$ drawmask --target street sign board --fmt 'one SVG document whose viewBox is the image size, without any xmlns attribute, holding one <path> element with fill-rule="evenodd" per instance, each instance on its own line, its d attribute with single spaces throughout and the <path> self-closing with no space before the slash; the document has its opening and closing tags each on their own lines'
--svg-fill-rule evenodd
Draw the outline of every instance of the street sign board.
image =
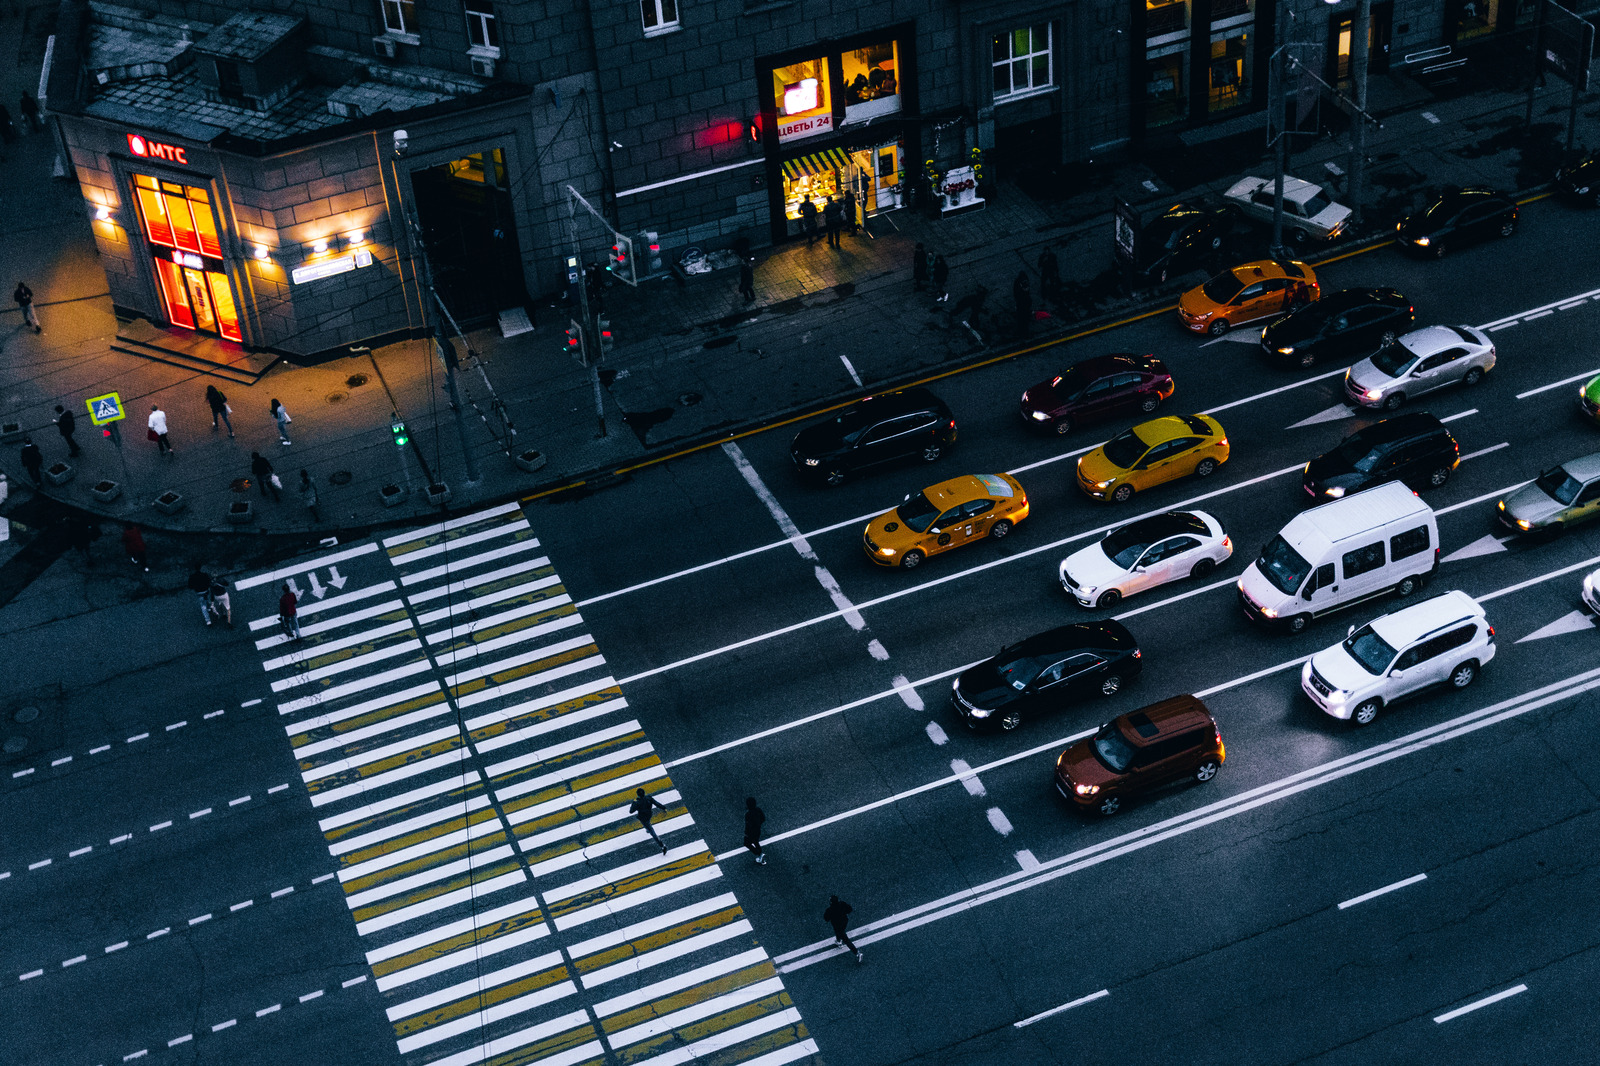
<svg viewBox="0 0 1600 1066">
<path fill-rule="evenodd" d="M 125 410 L 117 393 L 114 392 L 86 400 L 86 403 L 92 423 L 98 427 L 125 418 Z"/>
<path fill-rule="evenodd" d="M 1541 66 L 1567 81 L 1581 92 L 1587 90 L 1594 43 L 1595 28 L 1593 24 L 1561 6 L 1547 0 L 1539 45 Z"/>
<path fill-rule="evenodd" d="M 1142 224 L 1136 211 L 1125 199 L 1117 198 L 1115 205 L 1115 243 L 1118 256 L 1128 262 L 1134 262 L 1137 249 L 1137 240 Z"/>
</svg>

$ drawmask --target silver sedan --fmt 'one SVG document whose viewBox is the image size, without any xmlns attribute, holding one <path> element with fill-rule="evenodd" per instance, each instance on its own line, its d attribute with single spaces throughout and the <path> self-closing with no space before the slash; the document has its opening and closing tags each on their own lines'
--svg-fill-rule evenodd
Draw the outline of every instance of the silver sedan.
<svg viewBox="0 0 1600 1066">
<path fill-rule="evenodd" d="M 1393 410 L 1409 399 L 1452 384 L 1476 385 L 1496 364 L 1496 348 L 1484 332 L 1470 326 L 1432 326 L 1410 332 L 1398 338 L 1396 342 L 1351 367 L 1345 378 L 1346 396 L 1352 402 L 1363 407 Z"/>
</svg>

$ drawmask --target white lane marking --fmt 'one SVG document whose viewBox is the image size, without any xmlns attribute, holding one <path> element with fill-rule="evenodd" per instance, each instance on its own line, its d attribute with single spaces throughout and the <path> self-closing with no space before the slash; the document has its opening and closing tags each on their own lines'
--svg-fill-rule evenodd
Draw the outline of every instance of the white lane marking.
<svg viewBox="0 0 1600 1066">
<path fill-rule="evenodd" d="M 1247 329 L 1229 332 L 1202 343 L 1199 347 L 1206 347 L 1218 343 L 1229 342 L 1256 345 L 1260 344 L 1260 333 Z"/>
<path fill-rule="evenodd" d="M 325 990 L 320 989 L 313 992 L 302 995 L 298 997 L 298 1003 L 305 1003 L 323 996 Z"/>
<path fill-rule="evenodd" d="M 1430 111 L 1424 111 L 1419 114 L 1431 124 L 1439 124 L 1441 121 L 1435 114 Z"/>
<path fill-rule="evenodd" d="M 1014 476 L 1041 467 L 1049 465 L 1085 454 L 1107 443 L 1103 441 L 1098 443 L 1086 445 L 1015 468 L 1006 472 Z M 877 514 L 864 517 L 869 520 Z"/>
<path fill-rule="evenodd" d="M 188 724 L 186 719 L 168 725 L 165 727 L 165 731 L 172 731 L 184 727 Z"/>
<path fill-rule="evenodd" d="M 255 1015 L 258 1019 L 267 1015 L 281 1010 L 281 1003 L 279 1004 L 274 1004 L 268 1007 L 256 1011 Z"/>
<path fill-rule="evenodd" d="M 121 1061 L 126 1062 L 142 1058 L 148 1055 L 148 1049 L 141 1049 L 137 1051 L 123 1056 Z"/>
<path fill-rule="evenodd" d="M 256 698 L 251 700 L 241 703 L 241 708 L 248 708 L 262 703 L 264 699 Z"/>
<path fill-rule="evenodd" d="M 110 745 L 102 745 L 90 750 L 89 754 L 97 754 L 106 751 L 110 749 Z"/>
<path fill-rule="evenodd" d="M 147 738 L 151 735 L 147 732 L 146 732 L 126 738 L 126 743 L 133 743 Z"/>
<path fill-rule="evenodd" d="M 229 907 L 230 913 L 235 912 L 253 905 L 254 900 L 247 900 L 234 904 Z"/>
<path fill-rule="evenodd" d="M 1461 456 L 1459 461 L 1464 461 L 1482 456 L 1511 446 L 1509 442 L 1502 442 L 1496 445 L 1474 451 Z"/>
<path fill-rule="evenodd" d="M 275 899 L 279 898 L 282 896 L 293 893 L 295 890 L 293 886 L 289 886 L 272 892 L 270 894 L 270 898 Z"/>
<path fill-rule="evenodd" d="M 827 593 L 832 601 L 840 610 L 840 615 L 852 629 L 859 632 L 865 629 L 866 621 L 843 592 L 838 582 L 828 569 L 819 564 L 814 566 L 814 573 L 817 580 Z"/>
<path fill-rule="evenodd" d="M 190 813 L 188 816 L 190 820 L 196 819 L 212 813 L 212 808 L 208 807 L 198 811 Z"/>
<path fill-rule="evenodd" d="M 1240 575 L 1234 575 L 1158 601 L 1153 602 L 1113 616 L 1114 620 L 1120 621 L 1159 608 L 1236 583 Z"/>
<path fill-rule="evenodd" d="M 1436 516 L 1442 515 L 1466 508 L 1488 500 L 1500 497 L 1532 483 L 1531 479 L 1501 488 L 1443 508 L 1435 509 Z"/>
<path fill-rule="evenodd" d="M 733 956 L 700 966 L 695 969 L 592 1005 L 596 1015 L 603 1018 L 653 1000 L 664 998 L 672 994 L 765 961 L 768 957 L 765 950 L 758 947 Z"/>
<path fill-rule="evenodd" d="M 1600 374 L 1600 367 L 1592 370 L 1523 392 L 1516 395 L 1516 399 L 1520 400 L 1538 394 L 1575 383 L 1584 382 Z"/>
<path fill-rule="evenodd" d="M 925 728 L 925 730 L 930 740 L 937 746 L 941 746 L 948 742 L 949 737 L 940 725 L 936 722 L 930 721 Z"/>
<path fill-rule="evenodd" d="M 1446 423 L 1454 421 L 1479 413 L 1479 409 L 1475 408 L 1460 412 L 1440 419 L 1441 423 Z"/>
<path fill-rule="evenodd" d="M 48 858 L 30 864 L 28 868 L 31 871 L 45 867 L 52 864 L 53 860 Z"/>
<path fill-rule="evenodd" d="M 170 927 L 164 927 L 146 935 L 146 940 L 151 940 L 167 934 L 170 932 Z"/>
<path fill-rule="evenodd" d="M 1519 324 L 1518 321 L 1514 321 L 1506 322 L 1495 325 L 1485 327 L 1485 332 L 1491 333 L 1514 327 Z"/>
<path fill-rule="evenodd" d="M 1357 409 L 1340 402 L 1286 427 L 1288 429 L 1300 428 L 1356 416 Z"/>
<path fill-rule="evenodd" d="M 850 361 L 845 355 L 841 354 L 839 357 L 843 363 L 849 375 L 857 387 L 862 387 L 863 383 L 857 372 Z"/>
<path fill-rule="evenodd" d="M 1040 869 L 1041 864 L 1029 849 L 1023 849 L 1014 853 L 1014 857 L 1023 871 L 1028 872 Z"/>
<path fill-rule="evenodd" d="M 682 1006 L 665 1014 L 659 1014 L 629 1028 L 607 1034 L 607 1043 L 615 1050 L 623 1049 L 650 1039 L 765 997 L 783 992 L 783 984 L 780 978 L 774 977 L 767 980 L 754 982 L 714 997 Z M 747 1060 L 754 1066 L 761 1064 L 761 1059 Z"/>
<path fill-rule="evenodd" d="M 1440 563 L 1445 563 L 1467 559 L 1495 553 L 1508 551 L 1504 544 L 1508 537 L 1503 538 L 1492 534 L 1486 534 L 1462 548 L 1443 557 Z"/>
<path fill-rule="evenodd" d="M 214 916 L 209 912 L 207 913 L 188 920 L 188 925 L 193 926 L 209 920 Z"/>
<path fill-rule="evenodd" d="M 404 587 L 432 580 L 444 575 L 460 575 L 471 569 L 493 561 L 540 548 L 541 544 L 538 538 L 530 536 L 512 544 L 475 555 L 450 561 L 442 565 L 404 575 L 399 583 Z"/>
<path fill-rule="evenodd" d="M 1577 299 L 1560 305 L 1557 310 L 1563 311 L 1568 310 L 1581 305 L 1586 301 L 1585 297 Z"/>
<path fill-rule="evenodd" d="M 379 551 L 378 545 L 369 543 L 331 555 L 322 556 L 312 560 L 302 560 L 268 572 L 238 579 L 234 583 L 235 589 L 241 591 L 285 578 L 289 578 L 333 564 Z"/>
<path fill-rule="evenodd" d="M 1554 309 L 1544 310 L 1528 314 L 1523 317 L 1524 322 L 1532 321 L 1549 315 L 1553 313 Z"/>
<path fill-rule="evenodd" d="M 171 1048 L 193 1040 L 193 1034 L 187 1034 L 168 1041 L 167 1046 Z"/>
<path fill-rule="evenodd" d="M 1347 370 L 1342 368 L 1298 380 L 1289 384 L 1210 408 L 1200 413 L 1214 415 L 1223 411 L 1307 385 L 1345 374 Z"/>
<path fill-rule="evenodd" d="M 63 969 L 86 961 L 87 955 L 81 955 L 63 961 L 61 965 Z"/>
<path fill-rule="evenodd" d="M 215 717 L 224 715 L 226 711 L 220 709 L 207 713 L 202 716 L 202 720 L 209 720 Z M 260 702 L 259 700 L 254 702 Z"/>
<path fill-rule="evenodd" d="M 1045 544 L 898 590 L 857 605 L 854 610 L 862 611 L 1003 566 L 1022 561 L 1040 553 L 1056 551 L 1066 544 L 1105 533 L 1136 521 L 1172 510 L 1185 510 L 1209 499 L 1241 490 L 1250 486 L 1303 470 L 1303 462 L 1180 501 L 1153 511 L 1128 516 L 1120 521 L 1070 535 Z M 805 620 L 637 673 L 617 682 L 625 685 L 808 628 L 841 616 L 843 611 L 836 611 Z"/>
<path fill-rule="evenodd" d="M 1103 989 L 1094 993 L 1066 1003 L 1013 1023 L 1014 1028 L 1022 1028 L 1049 1017 L 1074 1008 L 1109 996 L 1108 989 Z"/>
<path fill-rule="evenodd" d="M 367 978 L 366 974 L 341 982 L 341 988 L 349 988 L 355 985 L 365 982 Z"/>
<path fill-rule="evenodd" d="M 216 1024 L 211 1027 L 212 1032 L 219 1032 L 234 1026 L 237 1024 L 237 1019 L 230 1019 L 223 1022 Z"/>
<path fill-rule="evenodd" d="M 986 789 L 977 774 L 965 760 L 957 758 L 951 761 L 952 780 L 958 780 L 973 797 L 986 797 Z"/>
<path fill-rule="evenodd" d="M 335 873 L 329 873 L 318 876 L 312 879 L 311 883 L 314 885 L 319 884 L 332 879 L 337 876 Z"/>
<path fill-rule="evenodd" d="M 1048 861 L 1042 873 L 1032 876 L 1015 872 L 860 927 L 853 938 L 859 944 L 872 943 L 969 910 L 1170 839 L 1389 762 L 1600 687 L 1600 669 L 1593 669 L 1421 730 L 1318 765 L 1233 796 Z M 775 957 L 780 973 L 808 966 L 832 956 L 834 942 L 825 939 Z"/>
<path fill-rule="evenodd" d="M 911 709 L 919 712 L 925 709 L 924 703 L 909 680 L 902 674 L 897 674 L 893 679 L 894 689 L 904 703 Z"/>
<path fill-rule="evenodd" d="M 1401 880 L 1338 903 L 1338 909 L 1343 910 L 1400 889 L 1427 880 L 1427 874 L 1421 873 Z"/>
<path fill-rule="evenodd" d="M 73 756 L 68 756 L 51 761 L 50 765 L 53 767 L 59 766 L 72 761 Z"/>
<path fill-rule="evenodd" d="M 93 846 L 87 846 L 69 852 L 69 858 L 77 857 L 81 855 L 89 853 L 93 850 Z"/>
<path fill-rule="evenodd" d="M 1564 567 L 1477 597 L 1480 603 L 1487 602 L 1561 576 L 1600 564 L 1600 556 L 1595 556 L 1581 562 Z"/>
<path fill-rule="evenodd" d="M 250 801 L 252 797 L 249 794 L 229 801 L 228 807 L 233 807 Z"/>
<path fill-rule="evenodd" d="M 13 778 L 19 778 L 33 773 L 35 768 L 27 768 L 27 769 L 13 773 Z"/>
<path fill-rule="evenodd" d="M 24 981 L 38 977 L 43 975 L 43 969 L 37 969 L 20 975 L 19 976 L 19 981 Z"/>
<path fill-rule="evenodd" d="M 1529 990 L 1525 984 L 1518 985 L 1438 1016 L 1433 1019 L 1436 1024 L 1442 1024 L 1463 1015 Z"/>
<path fill-rule="evenodd" d="M 107 954 L 129 947 L 129 941 L 122 941 L 115 944 L 106 946 L 103 951 Z"/>
<path fill-rule="evenodd" d="M 1521 643 L 1590 629 L 1596 627 L 1595 617 L 1582 610 L 1575 610 L 1559 619 L 1546 625 L 1515 642 Z"/>
<path fill-rule="evenodd" d="M 875 639 L 868 642 L 867 648 L 871 656 L 878 661 L 887 661 L 890 656 L 889 653 L 879 640 Z"/>
<path fill-rule="evenodd" d="M 514 501 L 423 527 L 410 530 L 384 539 L 383 546 L 389 548 L 420 541 L 432 536 L 519 511 L 521 505 Z M 526 525 L 525 520 L 514 520 L 498 525 L 494 529 L 504 531 L 522 528 Z M 398 566 L 420 556 L 415 553 L 402 553 L 393 559 Z M 456 543 L 447 540 L 445 544 Z"/>
<path fill-rule="evenodd" d="M 999 807 L 990 807 L 986 813 L 987 819 L 992 828 L 1003 837 L 1009 836 L 1013 829 L 1012 824 Z"/>
<path fill-rule="evenodd" d="M 1477 327 L 1486 331 L 1492 326 L 1528 318 L 1535 313 L 1544 309 L 1557 307 L 1561 304 L 1590 298 L 1600 294 L 1600 289 L 1596 289 L 1574 296 L 1565 297 L 1530 310 L 1502 317 Z"/>
<path fill-rule="evenodd" d="M 285 790 L 289 787 L 288 784 L 284 783 L 272 787 L 267 790 L 269 795 Z"/>
</svg>

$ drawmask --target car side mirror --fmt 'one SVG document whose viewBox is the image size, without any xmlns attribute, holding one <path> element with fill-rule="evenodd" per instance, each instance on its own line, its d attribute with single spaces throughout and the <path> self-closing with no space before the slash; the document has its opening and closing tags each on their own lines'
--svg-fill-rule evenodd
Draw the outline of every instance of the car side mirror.
<svg viewBox="0 0 1600 1066">
<path fill-rule="evenodd" d="M 1134 567 L 1134 573 L 1142 573 L 1146 572 L 1147 567 L 1143 564 L 1139 564 Z"/>
<path fill-rule="evenodd" d="M 1404 669 L 1397 667 L 1391 671 L 1389 675 L 1392 678 L 1398 678 L 1404 674 Z"/>
<path fill-rule="evenodd" d="M 1352 624 L 1347 631 L 1347 637 L 1352 636 L 1355 631 L 1356 627 Z"/>
<path fill-rule="evenodd" d="M 938 527 L 932 527 L 929 532 L 933 535 L 938 535 L 943 531 Z"/>
</svg>

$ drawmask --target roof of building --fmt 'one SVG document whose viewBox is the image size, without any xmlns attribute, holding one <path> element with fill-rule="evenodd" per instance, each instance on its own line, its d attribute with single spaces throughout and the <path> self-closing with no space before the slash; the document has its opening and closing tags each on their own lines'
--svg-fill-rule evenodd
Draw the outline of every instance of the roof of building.
<svg viewBox="0 0 1600 1066">
<path fill-rule="evenodd" d="M 246 10 L 238 12 L 194 44 L 196 52 L 223 58 L 249 62 L 262 58 L 277 44 L 305 23 L 301 16 Z"/>
</svg>

